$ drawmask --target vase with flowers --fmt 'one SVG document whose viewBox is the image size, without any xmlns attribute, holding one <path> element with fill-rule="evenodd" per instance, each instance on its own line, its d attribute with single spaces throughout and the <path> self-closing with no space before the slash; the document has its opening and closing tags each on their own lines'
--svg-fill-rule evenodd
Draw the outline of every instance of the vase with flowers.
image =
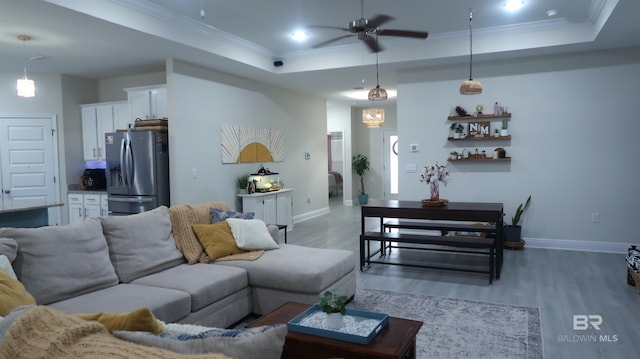
<svg viewBox="0 0 640 359">
<path fill-rule="evenodd" d="M 439 196 L 439 187 L 440 181 L 446 185 L 449 175 L 446 165 L 440 164 L 437 160 L 433 165 L 431 164 L 426 165 L 422 170 L 420 176 L 420 181 L 429 185 L 430 191 L 430 198 L 427 200 L 423 200 L 423 204 L 428 205 L 446 205 L 447 201 L 445 200 L 441 200 Z"/>
</svg>

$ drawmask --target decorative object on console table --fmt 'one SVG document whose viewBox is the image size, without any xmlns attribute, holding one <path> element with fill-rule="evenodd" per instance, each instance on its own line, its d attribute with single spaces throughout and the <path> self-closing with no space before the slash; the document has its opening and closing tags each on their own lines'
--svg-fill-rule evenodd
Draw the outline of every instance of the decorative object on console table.
<svg viewBox="0 0 640 359">
<path fill-rule="evenodd" d="M 246 194 L 248 190 L 249 184 L 249 174 L 243 174 L 239 176 L 238 176 L 236 181 L 238 189 L 238 193 L 242 194 Z"/>
<path fill-rule="evenodd" d="M 368 159 L 365 155 L 359 154 L 355 154 L 352 159 L 352 166 L 353 172 L 357 174 L 360 178 L 360 191 L 358 197 L 359 204 L 366 204 L 368 201 L 368 195 L 365 191 L 364 179 L 364 175 L 370 168 L 370 164 Z"/>
<path fill-rule="evenodd" d="M 338 295 L 337 292 L 326 291 L 320 301 L 319 305 L 323 312 L 326 313 L 326 323 L 328 328 L 335 329 L 339 329 L 344 325 L 343 320 L 346 313 L 346 305 L 347 297 L 345 296 Z"/>
<path fill-rule="evenodd" d="M 521 238 L 521 230 L 522 228 L 519 223 L 523 216 L 530 203 L 531 199 L 531 194 L 524 203 L 519 204 L 512 218 L 512 224 L 504 226 L 504 247 L 511 249 L 523 249 L 525 242 Z"/>
<path fill-rule="evenodd" d="M 430 198 L 422 200 L 422 204 L 425 206 L 445 206 L 448 202 L 448 200 L 440 199 L 439 194 L 439 183 L 442 182 L 446 185 L 448 179 L 449 173 L 445 165 L 441 165 L 437 160 L 433 165 L 429 164 L 424 167 L 420 175 L 420 182 L 425 182 L 429 185 L 430 191 Z"/>
</svg>

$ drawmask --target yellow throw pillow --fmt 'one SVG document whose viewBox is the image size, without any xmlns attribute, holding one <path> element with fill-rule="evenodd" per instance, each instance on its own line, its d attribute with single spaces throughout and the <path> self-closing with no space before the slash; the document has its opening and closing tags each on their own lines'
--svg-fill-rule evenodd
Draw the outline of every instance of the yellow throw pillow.
<svg viewBox="0 0 640 359">
<path fill-rule="evenodd" d="M 210 259 L 213 260 L 235 254 L 245 253 L 246 252 L 238 247 L 231 231 L 231 229 L 226 221 L 222 221 L 214 224 L 200 224 L 192 225 L 195 233 Z"/>
<path fill-rule="evenodd" d="M 142 308 L 140 309 L 126 313 L 113 313 L 105 312 L 89 314 L 76 314 L 83 319 L 96 321 L 104 325 L 110 333 L 116 330 L 131 331 L 141 331 L 156 334 L 162 333 L 164 330 L 163 326 L 159 323 L 149 308 Z"/>
<path fill-rule="evenodd" d="M 26 290 L 22 283 L 12 277 L 4 270 L 0 270 L 0 316 L 7 316 L 14 308 L 25 305 L 32 305 L 37 304 L 35 300 Z"/>
</svg>

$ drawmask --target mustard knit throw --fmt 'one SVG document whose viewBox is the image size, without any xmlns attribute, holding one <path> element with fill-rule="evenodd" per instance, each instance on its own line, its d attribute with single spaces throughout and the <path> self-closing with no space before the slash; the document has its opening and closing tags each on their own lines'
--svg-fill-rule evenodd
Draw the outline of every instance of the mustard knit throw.
<svg viewBox="0 0 640 359">
<path fill-rule="evenodd" d="M 22 313 L 9 328 L 0 347 L 0 359 L 24 359 L 45 358 L 49 359 L 64 358 L 122 358 L 151 359 L 182 359 L 186 358 L 199 359 L 224 359 L 229 357 L 219 354 L 189 355 L 180 354 L 162 349 L 149 347 L 128 342 L 116 338 L 109 333 L 102 324 L 92 321 L 87 321 L 75 316 L 44 306 L 36 306 Z"/>
</svg>

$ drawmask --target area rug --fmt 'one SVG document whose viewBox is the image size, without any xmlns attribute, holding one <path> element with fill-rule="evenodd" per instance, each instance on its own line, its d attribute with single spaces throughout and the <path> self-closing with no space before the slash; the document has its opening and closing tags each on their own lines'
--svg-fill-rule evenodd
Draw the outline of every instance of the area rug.
<svg viewBox="0 0 640 359">
<path fill-rule="evenodd" d="M 362 289 L 358 290 L 353 301 L 349 304 L 348 308 L 378 312 L 401 318 L 423 321 L 423 325 L 417 335 L 417 358 L 443 359 L 464 358 L 519 359 L 538 359 L 543 357 L 540 312 L 539 308 L 513 306 L 460 299 L 444 298 L 386 291 Z"/>
</svg>

